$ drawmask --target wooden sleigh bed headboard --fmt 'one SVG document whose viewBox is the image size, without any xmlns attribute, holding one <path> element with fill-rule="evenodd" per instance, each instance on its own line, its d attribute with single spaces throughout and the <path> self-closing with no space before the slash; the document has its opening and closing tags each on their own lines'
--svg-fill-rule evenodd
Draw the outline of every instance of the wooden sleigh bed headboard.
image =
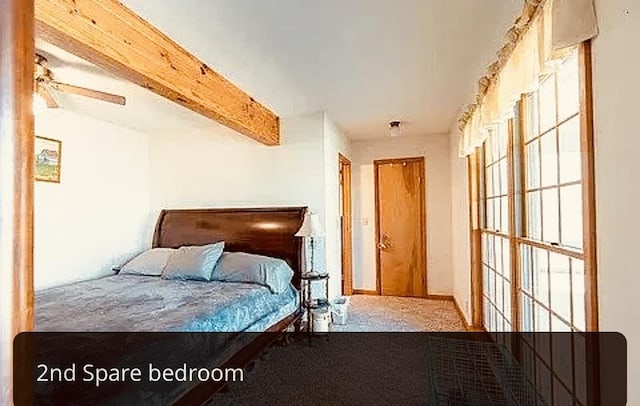
<svg viewBox="0 0 640 406">
<path fill-rule="evenodd" d="M 294 271 L 293 284 L 300 289 L 300 278 L 304 260 L 302 239 L 294 236 L 302 223 L 307 207 L 274 207 L 270 208 L 225 208 L 162 210 L 158 218 L 153 239 L 153 247 L 175 248 L 187 245 L 204 245 L 225 240 L 225 251 L 236 252 L 245 252 L 279 258 L 287 261 Z"/>
</svg>

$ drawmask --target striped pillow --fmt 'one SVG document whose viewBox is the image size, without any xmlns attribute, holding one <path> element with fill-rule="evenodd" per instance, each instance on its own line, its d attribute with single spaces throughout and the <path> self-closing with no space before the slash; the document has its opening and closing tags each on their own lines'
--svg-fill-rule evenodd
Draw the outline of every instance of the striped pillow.
<svg viewBox="0 0 640 406">
<path fill-rule="evenodd" d="M 162 273 L 162 278 L 170 280 L 185 280 L 210 281 L 214 267 L 220 258 L 224 248 L 224 242 L 217 243 L 203 246 L 188 246 L 180 247 L 170 258 L 165 268 Z"/>
</svg>

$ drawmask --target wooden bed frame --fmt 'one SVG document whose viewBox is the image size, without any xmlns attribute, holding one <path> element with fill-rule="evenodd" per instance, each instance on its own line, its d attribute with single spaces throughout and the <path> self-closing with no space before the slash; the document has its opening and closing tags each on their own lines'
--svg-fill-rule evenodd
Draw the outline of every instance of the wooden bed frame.
<svg viewBox="0 0 640 406">
<path fill-rule="evenodd" d="M 225 251 L 238 252 L 246 252 L 284 259 L 294 269 L 293 285 L 300 290 L 301 274 L 304 260 L 302 238 L 294 237 L 304 218 L 307 207 L 274 207 L 270 208 L 193 209 L 179 210 L 162 210 L 157 222 L 153 239 L 153 247 L 175 248 L 186 245 L 202 245 L 221 241 L 225 241 Z M 301 315 L 299 310 L 270 327 L 249 344 L 232 356 L 221 368 L 230 367 L 245 367 L 278 338 L 279 333 L 287 329 L 290 325 L 299 321 Z M 225 387 L 225 383 L 209 381 L 197 384 L 182 395 L 172 405 L 198 405 L 206 403 L 213 395 Z"/>
</svg>

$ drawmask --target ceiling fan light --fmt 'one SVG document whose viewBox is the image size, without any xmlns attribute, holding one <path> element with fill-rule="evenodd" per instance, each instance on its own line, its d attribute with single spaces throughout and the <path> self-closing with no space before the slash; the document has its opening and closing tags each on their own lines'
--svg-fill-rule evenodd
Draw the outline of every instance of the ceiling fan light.
<svg viewBox="0 0 640 406">
<path fill-rule="evenodd" d="M 43 97 L 38 94 L 39 93 L 34 93 L 33 95 L 33 99 L 32 106 L 34 115 L 35 114 L 41 113 L 47 109 L 47 104 Z"/>
</svg>

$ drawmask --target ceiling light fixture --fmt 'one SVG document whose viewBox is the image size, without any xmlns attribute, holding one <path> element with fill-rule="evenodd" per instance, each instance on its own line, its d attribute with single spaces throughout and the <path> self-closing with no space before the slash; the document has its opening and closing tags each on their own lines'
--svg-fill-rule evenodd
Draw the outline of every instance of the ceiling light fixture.
<svg viewBox="0 0 640 406">
<path fill-rule="evenodd" d="M 389 136 L 393 137 L 397 137 L 401 135 L 400 128 L 400 121 L 391 121 L 389 124 Z"/>
</svg>

